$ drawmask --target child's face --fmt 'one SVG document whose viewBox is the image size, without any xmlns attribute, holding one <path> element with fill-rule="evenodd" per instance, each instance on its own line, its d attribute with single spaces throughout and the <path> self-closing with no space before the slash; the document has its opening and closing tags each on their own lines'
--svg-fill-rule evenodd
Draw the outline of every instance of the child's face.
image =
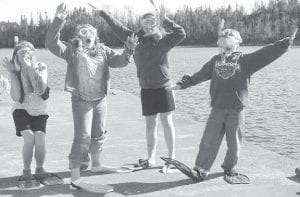
<svg viewBox="0 0 300 197">
<path fill-rule="evenodd" d="M 153 37 L 153 39 L 157 41 L 161 39 L 162 37 L 162 33 L 159 28 L 158 25 L 158 23 L 156 17 L 150 15 L 148 16 L 147 16 L 141 20 L 141 24 L 142 28 L 145 33 L 145 37 L 149 36 Z"/>
<path fill-rule="evenodd" d="M 34 52 L 31 50 L 27 48 L 23 48 L 25 49 L 20 49 L 17 53 L 18 63 L 21 67 L 30 66 L 32 65 L 31 62 L 32 61 Z"/>
<path fill-rule="evenodd" d="M 89 49 L 93 47 L 95 43 L 96 40 L 97 32 L 95 29 L 91 28 L 81 28 L 79 31 L 79 36 L 82 41 L 82 44 L 84 48 L 88 48 Z"/>
<path fill-rule="evenodd" d="M 156 31 L 158 27 L 157 26 L 157 20 L 154 16 L 148 15 L 150 16 L 147 16 L 141 20 L 141 24 L 143 31 L 147 34 L 151 34 Z"/>
<path fill-rule="evenodd" d="M 217 43 L 218 45 L 220 54 L 225 56 L 226 57 L 227 57 L 237 50 L 237 48 L 239 45 L 236 40 L 235 38 L 231 37 L 220 37 Z"/>
</svg>

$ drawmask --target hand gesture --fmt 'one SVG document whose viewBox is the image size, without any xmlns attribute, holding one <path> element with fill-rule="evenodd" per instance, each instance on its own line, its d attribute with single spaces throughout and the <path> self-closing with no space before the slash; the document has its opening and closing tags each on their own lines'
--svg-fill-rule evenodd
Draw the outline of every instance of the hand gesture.
<svg viewBox="0 0 300 197">
<path fill-rule="evenodd" d="M 9 92 L 10 88 L 10 84 L 8 79 L 1 75 L 0 76 L 0 94 L 5 94 Z"/>
<path fill-rule="evenodd" d="M 289 38 L 289 45 L 291 46 L 292 45 L 297 33 L 298 29 L 297 27 L 293 32 L 291 36 Z"/>
<path fill-rule="evenodd" d="M 9 59 L 8 59 L 6 56 L 3 60 L 2 64 L 4 68 L 6 68 L 8 72 L 14 72 L 15 71 L 13 62 Z"/>
<path fill-rule="evenodd" d="M 132 35 L 127 37 L 127 39 L 125 43 L 125 45 L 128 49 L 133 51 L 138 44 L 139 44 L 138 40 L 138 36 L 133 34 Z"/>
<path fill-rule="evenodd" d="M 225 20 L 222 18 L 218 25 L 218 37 L 220 37 L 224 28 Z"/>
<path fill-rule="evenodd" d="M 61 3 L 57 8 L 55 16 L 61 19 L 65 19 L 66 18 L 68 14 L 66 10 L 66 5 L 65 3 Z"/>
</svg>

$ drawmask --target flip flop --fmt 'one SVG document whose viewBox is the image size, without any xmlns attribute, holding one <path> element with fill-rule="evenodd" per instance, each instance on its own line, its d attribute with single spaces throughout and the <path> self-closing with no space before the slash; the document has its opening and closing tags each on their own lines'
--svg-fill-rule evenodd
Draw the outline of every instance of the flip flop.
<svg viewBox="0 0 300 197">
<path fill-rule="evenodd" d="M 99 172 L 114 173 L 128 173 L 134 171 L 128 167 L 124 166 L 118 167 L 104 166 L 100 166 L 98 167 L 93 167 L 91 168 L 91 172 L 95 172 L 95 173 Z"/>
<path fill-rule="evenodd" d="M 161 173 L 168 174 L 176 173 L 180 172 L 175 166 L 171 164 L 166 162 L 160 171 Z"/>
<path fill-rule="evenodd" d="M 97 193 L 103 194 L 106 193 L 113 192 L 113 187 L 109 185 L 96 184 L 92 183 L 78 182 L 72 183 L 71 181 L 70 188 L 71 190 L 86 191 L 86 192 Z"/>
<path fill-rule="evenodd" d="M 122 166 L 121 167 L 121 168 L 125 168 L 130 169 L 133 173 L 133 171 L 137 171 L 147 169 L 151 167 L 152 167 L 149 163 L 149 161 L 144 159 L 139 159 L 138 162 L 138 164 L 126 164 Z"/>
<path fill-rule="evenodd" d="M 190 178 L 194 181 L 196 182 L 200 182 L 204 180 L 202 176 L 199 175 L 201 174 L 197 171 L 195 171 L 190 168 L 186 165 L 181 162 L 174 159 L 162 157 L 159 157 L 163 160 L 168 163 L 173 165 L 174 166 L 181 172 Z"/>
<path fill-rule="evenodd" d="M 18 180 L 17 187 L 22 190 L 31 189 L 41 188 L 39 187 L 41 186 L 39 181 L 33 176 L 28 177 L 20 176 Z"/>
<path fill-rule="evenodd" d="M 249 184 L 250 182 L 250 181 L 249 177 L 243 174 L 239 173 L 236 172 L 232 173 L 226 170 L 224 170 L 224 177 L 225 181 L 229 183 L 230 184 Z"/>
<path fill-rule="evenodd" d="M 45 173 L 41 174 L 36 174 L 34 175 L 39 182 L 44 185 L 57 185 L 64 184 L 64 181 L 57 175 L 53 173 Z"/>
</svg>

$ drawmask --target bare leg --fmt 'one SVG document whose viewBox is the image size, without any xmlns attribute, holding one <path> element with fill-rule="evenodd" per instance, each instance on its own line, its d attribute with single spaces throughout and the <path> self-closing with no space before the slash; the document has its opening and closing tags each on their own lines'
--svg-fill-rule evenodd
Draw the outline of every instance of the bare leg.
<svg viewBox="0 0 300 197">
<path fill-rule="evenodd" d="M 168 150 L 168 156 L 173 159 L 175 159 L 175 129 L 172 116 L 172 112 L 167 112 L 165 113 L 161 113 L 160 115 L 161 121 L 164 131 L 164 135 Z"/>
<path fill-rule="evenodd" d="M 42 169 L 45 159 L 46 152 L 45 139 L 45 133 L 40 131 L 38 131 L 34 133 L 35 143 L 35 150 L 36 168 L 38 169 Z"/>
<path fill-rule="evenodd" d="M 146 136 L 147 144 L 148 156 L 149 164 L 151 165 L 155 165 L 155 160 L 157 141 L 157 130 L 158 120 L 158 116 L 156 113 L 155 115 L 149 116 L 145 116 L 146 124 Z"/>
<path fill-rule="evenodd" d="M 22 151 L 23 158 L 24 170 L 30 170 L 30 166 L 32 161 L 33 154 L 34 140 L 34 135 L 32 131 L 30 130 L 24 130 L 20 132 L 23 138 L 24 142 L 24 143 Z"/>
</svg>

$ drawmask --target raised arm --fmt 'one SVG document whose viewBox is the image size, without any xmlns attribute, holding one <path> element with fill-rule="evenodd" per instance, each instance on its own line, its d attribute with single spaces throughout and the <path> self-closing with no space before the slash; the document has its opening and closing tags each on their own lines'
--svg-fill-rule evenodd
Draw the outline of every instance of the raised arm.
<svg viewBox="0 0 300 197">
<path fill-rule="evenodd" d="M 123 42 L 125 42 L 127 39 L 127 37 L 131 36 L 134 32 L 128 28 L 126 27 L 117 20 L 110 15 L 106 12 L 103 10 L 97 10 L 97 11 L 100 15 L 107 23 L 111 28 L 114 34 Z"/>
<path fill-rule="evenodd" d="M 54 20 L 53 21 L 49 28 L 46 36 L 45 45 L 52 53 L 61 58 L 66 59 L 67 59 L 68 55 L 69 51 L 70 53 L 71 44 L 68 43 L 60 40 L 60 32 L 64 25 L 66 16 L 67 16 L 66 7 L 64 3 L 61 3 L 57 8 Z"/>
<path fill-rule="evenodd" d="M 42 95 L 45 91 L 47 87 L 48 77 L 47 69 L 47 65 L 44 63 L 38 63 L 37 68 L 36 70 L 35 68 L 35 76 L 36 86 L 34 87 L 35 91 L 38 95 Z"/>
<path fill-rule="evenodd" d="M 201 70 L 193 74 L 192 76 L 186 75 L 183 76 L 181 81 L 177 82 L 176 86 L 175 86 L 171 88 L 175 90 L 178 89 L 185 89 L 192 86 L 196 85 L 200 83 L 211 79 L 213 69 L 213 65 L 215 61 L 215 56 L 202 67 Z"/>
<path fill-rule="evenodd" d="M 278 58 L 288 50 L 288 47 L 292 45 L 294 39 L 297 32 L 297 30 L 295 30 L 292 35 L 291 37 L 288 37 L 271 44 L 267 45 L 264 47 L 254 52 L 249 54 L 245 54 L 243 57 L 243 62 L 245 66 L 244 68 L 246 72 L 249 76 L 261 69 L 272 62 Z"/>
<path fill-rule="evenodd" d="M 162 46 L 165 50 L 169 50 L 177 45 L 183 41 L 186 37 L 186 33 L 184 29 L 179 25 L 174 22 L 164 15 L 165 17 L 164 16 L 163 26 L 168 29 L 171 30 L 171 33 L 169 33 L 164 37 L 160 40 L 161 48 Z"/>
<path fill-rule="evenodd" d="M 10 93 L 11 97 L 15 102 L 19 102 L 19 100 L 21 96 L 21 86 L 18 77 L 19 74 L 20 76 L 20 70 L 16 70 L 16 69 L 13 64 L 11 60 L 9 60 L 6 56 L 3 60 L 2 64 L 4 68 L 6 68 L 9 73 L 11 84 Z"/>
<path fill-rule="evenodd" d="M 128 37 L 125 43 L 125 49 L 124 49 L 122 54 L 119 53 L 109 48 L 110 47 L 103 46 L 108 60 L 109 67 L 115 68 L 118 67 L 123 67 L 127 66 L 130 62 L 132 56 L 134 52 L 135 48 L 138 44 L 138 38 L 137 36 L 132 34 L 130 37 Z"/>
</svg>

